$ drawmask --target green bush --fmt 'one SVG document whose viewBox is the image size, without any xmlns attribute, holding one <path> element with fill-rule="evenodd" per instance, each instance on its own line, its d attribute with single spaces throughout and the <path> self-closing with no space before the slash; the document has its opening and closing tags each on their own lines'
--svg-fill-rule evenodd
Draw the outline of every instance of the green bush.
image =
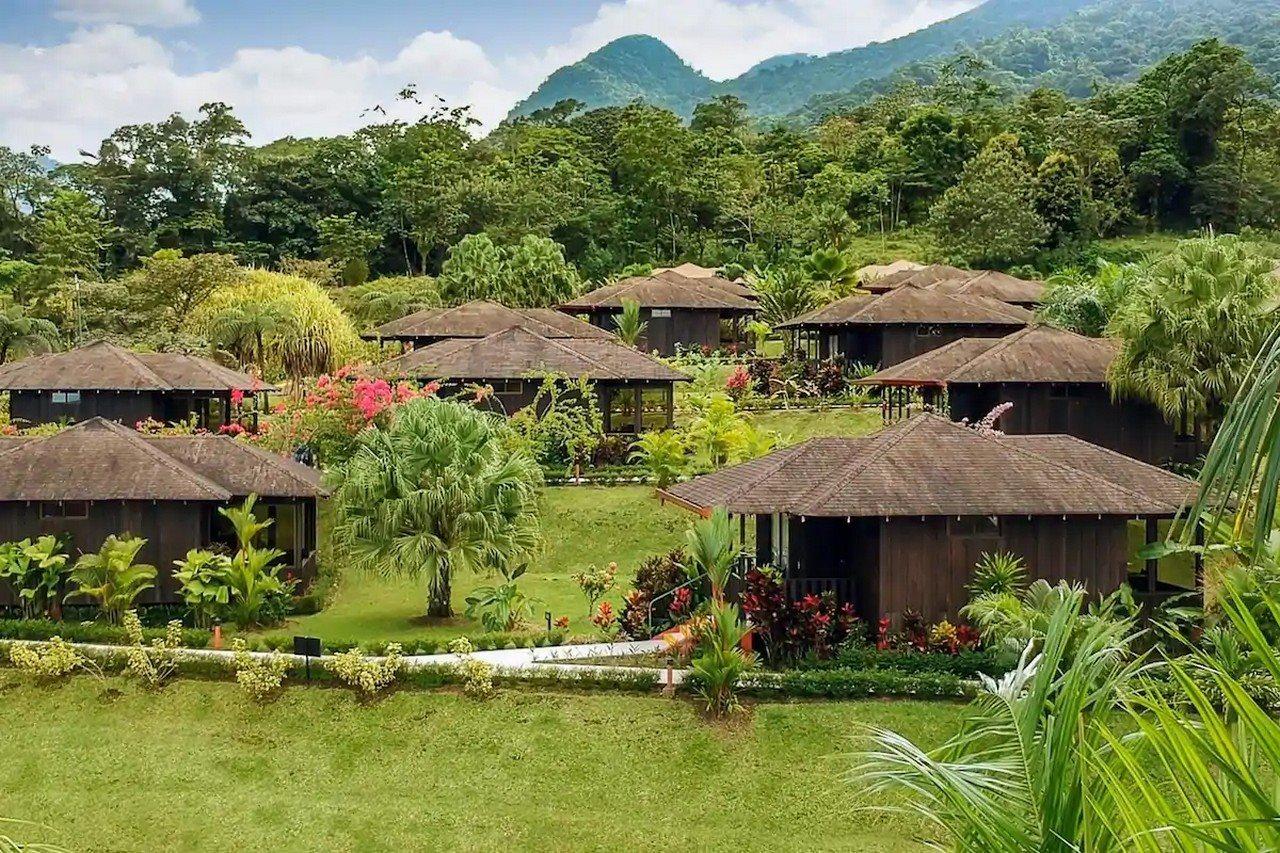
<svg viewBox="0 0 1280 853">
<path fill-rule="evenodd" d="M 955 675 L 935 672 L 909 673 L 893 670 L 862 669 L 831 669 L 827 670 L 793 670 L 781 673 L 759 673 L 748 677 L 739 692 L 745 695 L 764 697 L 792 697 L 850 699 L 880 696 L 895 696 L 919 698 L 964 698 L 973 694 L 973 686 Z M 698 689 L 697 678 L 690 678 L 684 683 L 693 690 Z"/>
<path fill-rule="evenodd" d="M 1007 671 L 1016 662 L 1006 651 L 989 649 L 962 651 L 954 655 L 943 652 L 921 652 L 913 650 L 882 650 L 864 646 L 843 648 L 834 658 L 828 660 L 804 659 L 795 668 L 808 671 L 837 669 L 858 670 L 886 670 L 904 674 L 946 674 L 968 679 L 976 678 L 979 673 L 997 677 Z"/>
<path fill-rule="evenodd" d="M 35 640 L 48 640 L 58 635 L 68 642 L 115 645 L 126 645 L 129 641 L 128 634 L 123 627 L 91 622 L 80 623 L 72 622 L 62 622 L 46 619 L 2 619 L 0 623 L 0 639 Z M 211 632 L 199 629 L 182 629 L 181 634 L 183 648 L 207 648 L 211 642 Z M 148 628 L 143 631 L 144 640 L 165 639 L 167 631 L 163 628 Z"/>
</svg>

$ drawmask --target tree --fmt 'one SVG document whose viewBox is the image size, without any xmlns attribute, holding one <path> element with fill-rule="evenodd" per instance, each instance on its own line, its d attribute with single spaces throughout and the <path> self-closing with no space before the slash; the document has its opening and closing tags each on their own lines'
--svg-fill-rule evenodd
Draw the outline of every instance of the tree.
<svg viewBox="0 0 1280 853">
<path fill-rule="evenodd" d="M 804 260 L 803 267 L 817 289 L 817 298 L 823 302 L 828 302 L 848 296 L 857 289 L 859 283 L 855 264 L 848 256 L 835 249 L 817 249 Z"/>
<path fill-rule="evenodd" d="M 486 234 L 468 235 L 450 248 L 439 277 L 438 284 L 442 300 L 448 304 L 456 304 L 477 299 L 500 299 L 501 285 L 504 277 L 502 252 Z"/>
<path fill-rule="evenodd" d="M 34 352 L 49 351 L 56 345 L 59 339 L 57 327 L 49 320 L 30 316 L 22 305 L 12 305 L 0 310 L 0 364 L 6 363 L 12 355 L 24 356 Z"/>
<path fill-rule="evenodd" d="M 525 235 L 516 246 L 498 247 L 487 234 L 467 235 L 450 249 L 438 281 L 442 301 L 455 304 L 475 299 L 490 299 L 517 306 L 548 307 L 564 302 L 577 293 L 581 282 L 577 271 L 565 261 L 563 247 L 548 238 Z"/>
<path fill-rule="evenodd" d="M 427 579 L 429 617 L 451 616 L 452 580 L 458 571 L 486 572 L 528 560 L 537 542 L 540 470 L 530 456 L 515 447 L 509 427 L 498 418 L 460 402 L 432 398 L 411 401 L 398 408 L 388 427 L 366 430 L 359 435 L 354 455 L 336 472 L 334 540 L 357 568 L 377 573 Z"/>
<path fill-rule="evenodd" d="M 323 256 L 337 261 L 341 267 L 343 283 L 351 287 L 364 283 L 369 277 L 368 255 L 382 243 L 382 236 L 378 231 L 360 226 L 355 213 L 342 216 L 328 216 L 318 221 L 316 228 L 319 235 Z"/>
<path fill-rule="evenodd" d="M 125 285 L 130 298 L 130 308 L 143 314 L 147 321 L 178 329 L 205 299 L 219 288 L 236 282 L 245 272 L 229 254 L 205 253 L 185 256 L 177 249 L 163 249 L 141 260 L 141 270 L 127 275 Z"/>
<path fill-rule="evenodd" d="M 1145 265 L 1120 303 L 1108 327 L 1108 334 L 1120 339 L 1120 349 L 1108 373 L 1115 393 L 1145 398 L 1156 404 L 1172 421 L 1218 420 L 1239 388 L 1275 320 L 1275 300 L 1280 283 L 1271 273 L 1273 262 L 1245 242 L 1232 236 L 1181 241 L 1173 252 Z"/>
<path fill-rule="evenodd" d="M 1078 164 L 1070 155 L 1055 151 L 1042 161 L 1036 172 L 1035 187 L 1035 209 L 1047 227 L 1047 243 L 1052 246 L 1060 246 L 1077 238 L 1088 226 L 1086 219 L 1087 209 L 1085 188 Z"/>
<path fill-rule="evenodd" d="M 234 352 L 242 364 L 254 364 L 262 374 L 267 366 L 266 339 L 282 331 L 292 319 L 288 308 L 283 304 L 275 302 L 242 302 L 227 306 L 210 317 L 207 326 L 208 334 L 213 342 Z"/>
<path fill-rule="evenodd" d="M 1035 208 L 1035 178 L 1016 137 L 1003 133 L 993 139 L 966 167 L 957 184 L 947 190 L 930 211 L 930 221 L 940 241 L 949 251 L 963 259 L 975 263 L 1008 263 L 1028 257 L 1041 243 L 1049 230 Z"/>
<path fill-rule="evenodd" d="M 75 278 L 95 280 L 101 276 L 101 254 L 104 248 L 106 231 L 99 209 L 87 195 L 76 190 L 57 190 L 47 203 L 36 215 L 32 230 L 35 261 L 44 280 L 50 283 Z"/>
</svg>

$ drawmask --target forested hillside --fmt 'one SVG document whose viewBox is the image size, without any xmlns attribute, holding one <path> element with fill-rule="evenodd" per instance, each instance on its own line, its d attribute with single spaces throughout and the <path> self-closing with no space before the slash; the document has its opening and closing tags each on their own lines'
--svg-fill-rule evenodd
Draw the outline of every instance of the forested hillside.
<svg viewBox="0 0 1280 853">
<path fill-rule="evenodd" d="M 790 116 L 811 122 L 826 113 L 861 103 L 903 81 L 935 80 L 939 69 L 961 57 L 978 57 L 992 83 L 1022 92 L 1043 84 L 1081 97 L 1089 94 L 1098 83 L 1133 79 L 1142 69 L 1212 36 L 1242 47 L 1257 67 L 1270 76 L 1280 75 L 1280 3 L 1270 0 L 990 0 L 973 10 L 903 37 L 820 57 L 789 55 L 764 61 L 736 79 L 716 83 L 687 66 L 658 40 L 642 36 L 617 40 L 576 64 L 560 69 L 512 111 L 512 116 L 526 115 L 570 98 L 590 108 L 641 101 L 669 108 L 688 119 L 696 102 L 720 94 L 741 98 L 753 115 L 763 117 Z"/>
</svg>

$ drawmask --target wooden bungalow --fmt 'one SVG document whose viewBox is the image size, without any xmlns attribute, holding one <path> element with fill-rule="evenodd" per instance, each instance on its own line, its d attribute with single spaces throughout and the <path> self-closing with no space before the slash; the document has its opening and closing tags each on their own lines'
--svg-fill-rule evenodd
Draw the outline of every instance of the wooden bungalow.
<svg viewBox="0 0 1280 853">
<path fill-rule="evenodd" d="M 594 383 L 606 433 L 633 433 L 670 427 L 673 423 L 674 383 L 690 378 L 654 358 L 610 339 L 576 338 L 551 339 L 525 327 L 515 326 L 481 339 L 451 339 L 414 350 L 382 364 L 382 370 L 391 375 L 407 375 L 421 381 L 442 380 L 447 388 L 461 393 L 470 385 L 490 385 L 495 393 L 483 403 L 509 415 L 533 403 L 545 376 L 556 373 L 574 380 L 585 378 Z"/>
<path fill-rule="evenodd" d="M 132 534 L 148 539 L 137 560 L 158 567 L 158 584 L 141 596 L 140 603 L 178 603 L 177 586 L 172 579 L 173 563 L 194 548 L 234 548 L 234 531 L 216 509 L 241 503 L 250 494 L 258 495 L 258 512 L 274 521 L 264 534 L 265 544 L 285 551 L 285 572 L 305 583 L 314 577 L 317 528 L 317 499 L 324 494 L 318 471 L 225 436 L 149 436 L 98 416 L 50 436 L 0 438 L 0 542 L 52 534 L 67 536 L 71 556 L 96 551 L 108 535 Z M 0 582 L 0 607 L 16 604 L 15 591 Z"/>
<path fill-rule="evenodd" d="M 932 414 L 923 414 L 864 438 L 819 438 L 671 487 L 660 495 L 702 513 L 719 507 L 739 516 L 746 541 L 747 516 L 754 516 L 755 561 L 783 569 L 790 596 L 832 591 L 870 621 L 886 614 L 896 620 L 909 608 L 930 620 L 955 619 L 968 598 L 966 587 L 983 553 L 1012 552 L 1024 558 L 1031 579 L 1079 581 L 1095 594 L 1107 594 L 1128 581 L 1139 596 L 1152 601 L 1197 587 L 1199 570 L 1173 558 L 1145 562 L 1135 557 L 1143 542 L 1157 541 L 1195 487 L 1189 480 L 1070 436 L 1005 436 L 984 434 Z"/>
<path fill-rule="evenodd" d="M 1034 309 L 1043 299 L 1045 284 L 1039 281 L 1021 279 L 999 271 L 987 270 L 972 271 L 939 264 L 912 270 L 906 270 L 871 281 L 864 287 L 870 292 L 878 294 L 886 293 L 905 284 L 912 284 L 945 293 L 989 298 L 1030 309 Z"/>
<path fill-rule="evenodd" d="M 964 337 L 1002 337 L 1032 322 L 1035 315 L 1023 308 L 987 298 L 944 293 L 914 284 L 905 284 L 879 295 L 855 294 L 781 324 L 778 329 L 798 333 L 797 347 L 810 357 L 823 359 L 842 357 L 848 362 L 884 367 L 896 364 Z"/>
<path fill-rule="evenodd" d="M 426 309 L 382 325 L 361 336 L 368 340 L 397 341 L 409 348 L 423 347 L 447 339 L 479 339 L 518 325 L 551 339 L 576 338 L 613 339 L 611 332 L 551 308 L 516 308 L 485 300 L 474 300 L 455 307 Z"/>
<path fill-rule="evenodd" d="M 252 376 L 222 366 L 206 358 L 180 353 L 137 353 L 105 341 L 97 341 L 68 351 L 35 356 L 0 366 L 0 391 L 9 392 L 10 420 L 19 425 L 83 421 L 97 416 L 131 425 L 148 418 L 167 423 L 185 421 L 194 416 L 198 427 L 214 430 L 231 420 L 231 399 L 234 392 L 250 395 L 273 390 Z"/>
<path fill-rule="evenodd" d="M 743 340 L 743 321 L 757 311 L 754 292 L 744 285 L 718 276 L 700 277 L 682 274 L 683 267 L 656 270 L 649 275 L 630 277 L 592 291 L 561 305 L 559 309 L 569 314 L 584 315 L 594 326 L 613 331 L 626 302 L 633 301 L 639 305 L 641 318 L 647 324 L 640 348 L 667 356 L 675 354 L 677 349 L 714 348 Z"/>
<path fill-rule="evenodd" d="M 1139 399 L 1114 399 L 1107 378 L 1108 369 L 1116 354 L 1116 343 L 1106 339 L 1090 338 L 1049 326 L 1035 325 L 999 339 L 964 338 L 856 381 L 883 389 L 886 421 L 909 415 L 913 398 L 926 408 L 945 413 L 953 420 L 976 423 L 1000 403 L 1013 403 L 995 426 L 1009 434 L 1068 434 L 1153 464 L 1194 459 L 1200 448 L 1194 437 L 1181 436 L 1154 405 Z"/>
</svg>

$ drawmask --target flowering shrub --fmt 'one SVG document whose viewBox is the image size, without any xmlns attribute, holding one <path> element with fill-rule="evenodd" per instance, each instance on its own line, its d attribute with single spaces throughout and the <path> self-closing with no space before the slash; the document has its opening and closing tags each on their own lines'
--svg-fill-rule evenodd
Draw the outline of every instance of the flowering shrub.
<svg viewBox="0 0 1280 853">
<path fill-rule="evenodd" d="M 9 651 L 10 662 L 20 671 L 48 680 L 64 677 L 74 671 L 87 665 L 87 659 L 70 643 L 55 635 L 48 642 L 34 645 L 13 645 Z"/>
<path fill-rule="evenodd" d="M 791 356 L 778 359 L 758 359 L 750 363 L 749 376 L 752 391 L 762 396 L 770 397 L 825 398 L 846 396 L 851 390 L 849 379 L 865 372 L 860 365 L 847 365 L 839 358 L 816 362 L 797 353 Z"/>
<path fill-rule="evenodd" d="M 742 597 L 743 612 L 762 641 L 767 659 L 775 663 L 814 655 L 821 659 L 833 655 L 843 643 L 858 636 L 861 627 L 851 604 L 837 604 L 834 594 L 808 595 L 798 601 L 788 601 L 781 575 L 770 567 L 759 567 L 748 572 Z"/>
<path fill-rule="evenodd" d="M 127 653 L 125 672 L 137 678 L 150 687 L 157 687 L 174 674 L 179 666 L 174 651 L 182 646 L 182 623 L 176 619 L 167 623 L 165 637 L 153 639 L 150 644 L 146 644 L 143 629 L 136 610 L 129 610 L 122 615 L 122 623 L 130 644 Z"/>
<path fill-rule="evenodd" d="M 625 597 L 618 624 L 630 639 L 644 639 L 673 627 L 679 621 L 684 621 L 700 602 L 691 588 L 685 596 L 684 612 L 674 612 L 673 608 L 680 593 L 660 598 L 689 579 L 685 568 L 688 558 L 683 549 L 678 548 L 668 553 L 647 558 L 639 566 L 633 588 Z M 652 633 L 648 624 L 650 601 L 654 601 Z"/>
<path fill-rule="evenodd" d="M 617 615 L 609 601 L 601 601 L 597 610 L 591 618 L 592 623 L 609 638 L 615 637 L 619 629 L 617 622 Z"/>
<path fill-rule="evenodd" d="M 275 695 L 281 688 L 289 668 L 289 660 L 283 655 L 275 653 L 263 656 L 255 656 L 249 652 L 246 642 L 241 638 L 236 638 L 231 646 L 234 653 L 233 663 L 237 683 L 255 700 L 263 701 Z"/>
<path fill-rule="evenodd" d="M 583 571 L 572 574 L 571 578 L 581 591 L 588 601 L 588 616 L 595 613 L 597 603 L 616 585 L 617 563 L 612 561 L 602 570 L 593 564 Z"/>
<path fill-rule="evenodd" d="M 276 452 L 289 453 L 301 447 L 308 447 L 320 463 L 341 463 L 354 452 L 355 437 L 370 424 L 380 424 L 394 406 L 414 398 L 435 395 L 440 383 L 433 382 L 421 387 L 412 382 L 402 381 L 394 384 L 383 378 L 366 375 L 345 367 L 332 374 L 325 374 L 307 382 L 299 392 L 274 407 L 272 418 L 264 424 L 259 439 L 263 445 Z"/>
<path fill-rule="evenodd" d="M 558 630 L 564 630 L 568 628 L 570 623 L 570 618 L 567 616 L 560 616 L 555 619 L 553 623 L 554 628 Z"/>
<path fill-rule="evenodd" d="M 357 649 L 333 655 L 327 665 L 329 670 L 341 681 L 357 690 L 366 697 L 370 697 L 387 688 L 396 680 L 403 666 L 402 647 L 397 643 L 389 643 L 385 649 L 384 656 L 379 659 L 367 658 Z"/>
<path fill-rule="evenodd" d="M 727 393 L 737 403 L 752 390 L 752 380 L 750 372 L 743 366 L 739 364 L 727 378 L 725 386 Z"/>
</svg>

